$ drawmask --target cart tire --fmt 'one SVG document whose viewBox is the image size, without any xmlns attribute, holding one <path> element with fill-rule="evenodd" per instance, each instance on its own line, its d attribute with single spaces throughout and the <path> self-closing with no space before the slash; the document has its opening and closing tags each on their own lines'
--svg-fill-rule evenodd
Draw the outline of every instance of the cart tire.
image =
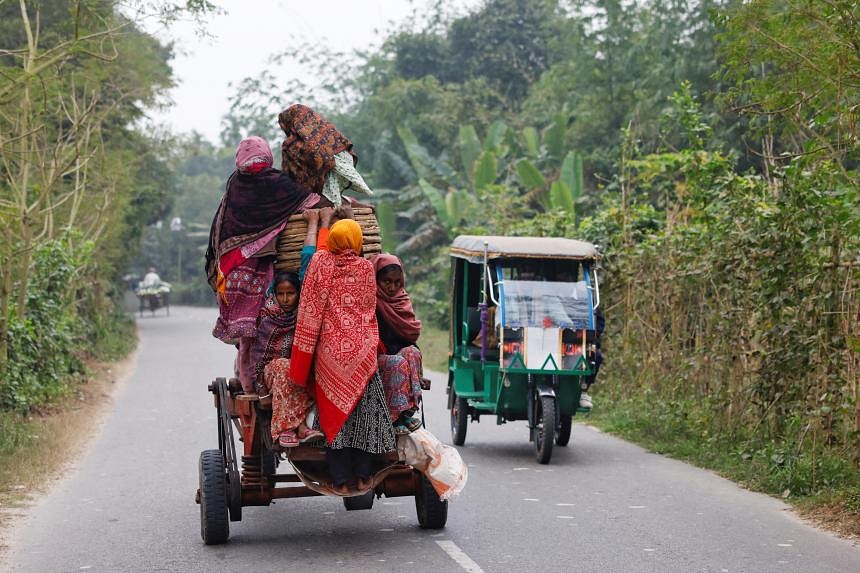
<svg viewBox="0 0 860 573">
<path fill-rule="evenodd" d="M 450 411 L 451 423 L 452 441 L 454 445 L 460 446 L 464 445 L 468 426 L 468 403 L 466 399 L 460 397 L 455 394 L 453 402 L 453 406 Z M 453 387 L 450 391 L 454 392 Z"/>
<path fill-rule="evenodd" d="M 569 443 L 572 429 L 572 417 L 562 415 L 561 419 L 559 432 L 555 439 L 556 445 L 564 447 Z"/>
<path fill-rule="evenodd" d="M 349 511 L 358 510 L 367 510 L 372 509 L 375 496 L 375 492 L 372 490 L 361 495 L 350 497 L 344 497 L 343 502 L 345 509 Z"/>
<path fill-rule="evenodd" d="M 204 450 L 200 455 L 199 466 L 200 506 L 201 522 L 201 537 L 206 545 L 224 544 L 229 538 L 229 525 L 226 470 L 223 457 L 219 449 Z"/>
<path fill-rule="evenodd" d="M 539 464 L 548 464 L 551 458 L 555 431 L 555 411 L 556 405 L 555 398 L 551 396 L 542 396 L 539 403 L 541 410 L 535 421 L 540 425 L 535 428 L 535 441 L 536 458 Z"/>
<path fill-rule="evenodd" d="M 419 474 L 418 478 L 417 490 L 415 494 L 415 502 L 417 515 L 419 524 L 422 529 L 441 529 L 445 527 L 447 521 L 448 507 L 448 502 L 441 500 L 433 487 L 423 474 Z"/>
</svg>

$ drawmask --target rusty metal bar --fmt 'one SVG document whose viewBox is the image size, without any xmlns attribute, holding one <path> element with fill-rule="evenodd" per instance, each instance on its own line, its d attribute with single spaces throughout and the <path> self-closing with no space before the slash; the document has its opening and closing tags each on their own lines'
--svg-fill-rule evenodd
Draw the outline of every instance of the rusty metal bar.
<svg viewBox="0 0 860 573">
<path fill-rule="evenodd" d="M 323 495 L 305 486 L 296 486 L 292 487 L 275 488 L 271 489 L 272 499 L 278 499 L 300 497 L 320 496 Z"/>
</svg>

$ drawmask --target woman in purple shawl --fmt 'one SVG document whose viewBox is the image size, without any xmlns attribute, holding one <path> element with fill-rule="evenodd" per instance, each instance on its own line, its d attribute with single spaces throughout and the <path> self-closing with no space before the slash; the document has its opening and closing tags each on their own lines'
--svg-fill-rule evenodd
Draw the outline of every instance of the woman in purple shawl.
<svg viewBox="0 0 860 573">
<path fill-rule="evenodd" d="M 245 392 L 253 392 L 253 363 L 250 358 L 251 345 L 256 334 L 256 320 L 272 278 L 276 239 L 290 215 L 301 211 L 318 200 L 318 196 L 296 183 L 289 175 L 272 167 L 273 157 L 268 143 L 260 137 L 252 136 L 240 142 L 236 154 L 236 169 L 228 179 L 224 196 L 213 220 L 206 257 L 206 270 L 209 283 L 218 295 L 220 314 L 212 334 L 223 342 L 238 345 L 237 371 Z"/>
</svg>

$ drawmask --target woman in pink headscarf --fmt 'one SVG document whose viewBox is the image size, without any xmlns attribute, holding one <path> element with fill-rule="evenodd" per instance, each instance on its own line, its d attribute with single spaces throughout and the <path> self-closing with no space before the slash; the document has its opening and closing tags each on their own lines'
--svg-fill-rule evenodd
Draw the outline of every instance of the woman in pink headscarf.
<svg viewBox="0 0 860 573">
<path fill-rule="evenodd" d="M 397 433 L 408 433 L 421 427 L 420 419 L 414 417 L 421 400 L 422 356 L 416 344 L 421 332 L 421 322 L 416 318 L 411 299 L 405 289 L 406 279 L 400 259 L 392 254 L 382 253 L 371 258 L 376 273 L 377 293 L 377 305 L 376 312 L 380 338 L 378 363 L 392 422 Z"/>
<path fill-rule="evenodd" d="M 236 170 L 229 176 L 225 192 L 212 224 L 206 258 L 206 270 L 209 283 L 218 295 L 220 314 L 213 331 L 214 336 L 227 343 L 238 345 L 237 372 L 245 392 L 253 392 L 253 366 L 250 360 L 250 349 L 256 333 L 256 320 L 272 278 L 276 239 L 290 215 L 302 211 L 320 198 L 294 181 L 288 174 L 273 168 L 273 155 L 268 143 L 260 137 L 252 136 L 241 141 L 235 155 Z"/>
</svg>

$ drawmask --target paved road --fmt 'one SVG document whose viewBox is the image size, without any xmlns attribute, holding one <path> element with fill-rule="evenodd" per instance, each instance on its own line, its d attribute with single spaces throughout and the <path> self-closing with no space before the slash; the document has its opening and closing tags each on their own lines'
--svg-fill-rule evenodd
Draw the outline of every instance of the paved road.
<svg viewBox="0 0 860 573">
<path fill-rule="evenodd" d="M 116 406 L 75 471 L 57 486 L 18 529 L 8 563 L 0 568 L 17 572 L 266 571 L 514 571 L 860 571 L 860 548 L 797 521 L 782 502 L 743 490 L 714 475 L 662 457 L 577 424 L 570 447 L 557 449 L 549 467 L 535 463 L 524 423 L 495 426 L 488 420 L 470 426 L 466 444 L 460 451 L 470 467 L 470 481 L 461 498 L 451 504 L 447 529 L 437 532 L 418 529 L 412 498 L 380 499 L 372 511 L 346 512 L 339 500 L 331 498 L 286 499 L 269 508 L 245 508 L 243 522 L 231 524 L 231 541 L 224 546 L 204 547 L 199 536 L 199 511 L 192 499 L 197 486 L 197 461 L 200 450 L 216 447 L 214 407 L 205 387 L 212 378 L 230 373 L 232 352 L 208 335 L 215 313 L 205 309 L 173 308 L 172 316 L 140 319 L 141 346 L 137 370 L 118 392 Z M 429 429 L 448 442 L 443 379 L 436 377 L 433 390 L 427 394 Z"/>
</svg>

